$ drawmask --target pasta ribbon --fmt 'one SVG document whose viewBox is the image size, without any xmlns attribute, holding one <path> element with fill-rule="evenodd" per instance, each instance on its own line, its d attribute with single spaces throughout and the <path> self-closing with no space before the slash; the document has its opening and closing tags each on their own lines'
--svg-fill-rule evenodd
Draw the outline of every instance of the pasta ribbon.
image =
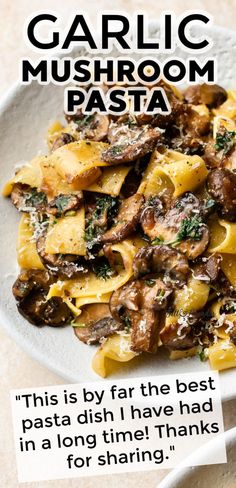
<svg viewBox="0 0 236 488">
<path fill-rule="evenodd" d="M 190 156 L 184 155 L 179 152 L 171 150 L 167 150 L 164 154 L 154 151 L 139 188 L 139 193 L 143 193 L 146 197 L 157 194 L 161 194 L 168 191 L 174 197 L 179 197 L 187 191 L 193 191 L 203 183 L 207 176 L 208 171 L 202 158 L 196 155 L 194 156 Z"/>
<path fill-rule="evenodd" d="M 174 304 L 176 310 L 186 312 L 186 313 L 201 310 L 205 305 L 207 303 L 210 290 L 210 286 L 204 282 L 200 280 L 190 277 L 188 280 L 186 285 L 175 293 L 175 297 Z"/>
<path fill-rule="evenodd" d="M 87 297 L 76 298 L 76 307 L 79 311 L 80 309 L 79 313 L 81 313 L 80 307 L 81 308 L 83 306 L 95 303 L 109 303 L 109 302 L 112 292 L 108 292 L 110 293 L 105 293 L 100 295 L 86 296 Z"/>
<path fill-rule="evenodd" d="M 236 287 L 236 254 L 222 254 L 221 268 L 224 273 L 234 288 Z"/>
<path fill-rule="evenodd" d="M 123 334 L 119 333 L 108 338 L 98 350 L 93 358 L 92 363 L 92 367 L 95 372 L 99 375 L 104 378 L 108 375 L 109 370 L 108 369 L 107 359 L 111 359 L 118 362 L 127 362 L 133 359 L 138 354 L 131 350 L 131 341 L 130 334 Z"/>
<path fill-rule="evenodd" d="M 130 241 L 126 240 L 119 244 L 112 245 L 111 248 L 113 252 L 120 253 L 123 262 L 124 268 L 120 270 L 118 274 L 105 280 L 98 277 L 92 272 L 90 272 L 82 276 L 75 280 L 59 281 L 52 285 L 49 291 L 48 299 L 54 296 L 68 297 L 69 296 L 73 298 L 81 298 L 94 296 L 98 295 L 98 296 L 110 293 L 122 286 L 130 279 L 133 273 L 132 265 L 134 256 L 136 252 L 136 249 Z"/>
<path fill-rule="evenodd" d="M 236 367 L 236 347 L 233 343 L 228 340 L 220 340 L 208 348 L 208 353 L 209 361 L 212 369 L 219 370 L 223 370 L 231 368 Z"/>
<path fill-rule="evenodd" d="M 211 238 L 208 250 L 211 253 L 221 253 L 236 254 L 236 223 L 232 223 L 224 220 L 212 220 L 209 222 L 210 232 Z"/>
<path fill-rule="evenodd" d="M 29 214 L 23 213 L 20 221 L 18 233 L 17 246 L 17 260 L 20 267 L 24 269 L 29 269 L 33 268 L 40 269 L 45 269 L 38 255 L 35 242 L 33 238 L 33 231 L 32 226 L 30 222 L 30 218 Z"/>
<path fill-rule="evenodd" d="M 40 188 L 42 183 L 41 163 L 44 159 L 44 157 L 36 157 L 24 165 L 15 175 L 15 176 L 6 183 L 3 189 L 3 196 L 7 197 L 11 194 L 13 187 L 15 183 L 20 183 L 28 185 L 35 188 Z"/>
<path fill-rule="evenodd" d="M 85 188 L 93 182 L 97 178 L 101 175 L 101 170 L 98 168 L 94 168 L 86 172 L 81 176 L 79 180 L 73 183 L 69 183 L 59 175 L 54 166 L 53 167 L 46 157 L 40 164 L 42 173 L 42 181 L 41 190 L 45 192 L 49 199 L 57 196 L 61 194 L 70 194 L 74 191 L 78 191 L 82 188 Z"/>
<path fill-rule="evenodd" d="M 102 159 L 102 152 L 109 146 L 106 143 L 82 140 L 71 143 L 63 146 L 54 151 L 48 158 L 49 163 L 63 179 L 69 183 L 79 183 L 83 174 L 95 168 L 105 166 L 109 166 L 109 163 L 104 162 Z M 83 182 L 80 183 L 83 187 Z"/>
<path fill-rule="evenodd" d="M 69 215 L 56 219 L 51 218 L 48 229 L 46 237 L 45 246 L 45 252 L 51 254 L 72 254 L 84 256 L 86 253 L 86 245 L 84 237 L 85 229 L 85 211 L 83 207 L 77 211 L 76 215 Z"/>
<path fill-rule="evenodd" d="M 215 328 L 214 332 L 216 336 L 222 339 L 226 339 L 229 338 L 229 333 L 228 333 L 234 321 L 236 321 L 236 313 L 223 313 L 222 314 L 221 309 L 224 305 L 230 301 L 230 300 L 226 298 L 222 298 L 212 304 L 211 309 L 210 309 L 213 315 L 219 322 L 219 324 L 221 320 L 223 322 L 221 326 Z"/>
<path fill-rule="evenodd" d="M 187 358 L 191 357 L 196 356 L 199 350 L 199 346 L 195 346 L 191 348 L 186 350 L 172 350 L 170 353 L 169 357 L 171 360 L 175 360 Z"/>
<path fill-rule="evenodd" d="M 236 118 L 236 91 L 234 90 L 229 90 L 228 92 L 228 96 L 227 100 L 216 109 L 211 110 L 215 116 L 220 116 L 227 117 L 227 118 L 235 120 Z"/>
<path fill-rule="evenodd" d="M 86 188 L 87 191 L 91 191 L 95 192 L 108 194 L 112 196 L 116 196 L 119 195 L 120 191 L 125 179 L 131 168 L 131 166 L 119 165 L 115 167 L 105 168 L 102 173 L 100 177 L 90 186 Z"/>
</svg>

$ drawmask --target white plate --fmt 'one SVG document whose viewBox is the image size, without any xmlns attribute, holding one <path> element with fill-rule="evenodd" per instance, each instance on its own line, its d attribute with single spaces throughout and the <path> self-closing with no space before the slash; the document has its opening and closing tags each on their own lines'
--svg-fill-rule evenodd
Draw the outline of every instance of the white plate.
<svg viewBox="0 0 236 488">
<path fill-rule="evenodd" d="M 190 466 L 186 467 L 180 466 L 172 471 L 157 487 L 158 488 L 224 488 L 236 488 L 236 427 L 213 439 L 197 450 L 186 460 Z M 227 455 L 227 464 L 215 464 L 203 466 L 193 466 L 197 463 L 204 463 L 209 456 L 209 454 L 212 460 L 220 447 L 220 443 L 222 442 L 222 436 L 225 440 Z"/>
<path fill-rule="evenodd" d="M 11 292 L 11 287 L 17 275 L 16 250 L 17 224 L 19 220 L 19 215 L 8 199 L 0 198 L 1 231 L 0 240 L 0 268 L 1 272 L 0 293 L 0 322 L 17 342 L 31 355 L 45 365 L 66 379 L 73 382 L 100 379 L 91 369 L 91 359 L 97 347 L 86 346 L 75 338 L 72 327 L 58 328 L 52 328 L 48 327 L 38 328 L 31 325 L 17 312 L 15 302 Z M 13 173 L 16 165 L 32 158 L 40 151 L 46 152 L 45 139 L 47 128 L 54 119 L 62 117 L 63 105 L 63 89 L 52 85 L 44 87 L 34 83 L 26 87 L 14 86 L 2 102 L 0 109 L 0 132 L 1 136 L 0 153 L 0 176 L 1 186 Z M 198 358 L 173 362 L 169 361 L 166 352 L 162 352 L 156 356 L 144 356 L 119 367 L 113 375 L 113 378 L 169 374 L 173 372 L 183 372 L 207 369 L 208 365 L 200 362 Z M 210 28 L 207 33 L 214 39 L 214 48 L 210 54 L 217 55 L 219 67 L 219 82 L 228 87 L 236 87 L 233 76 L 235 61 L 236 34 L 221 28 Z M 222 393 L 224 399 L 236 396 L 236 369 L 222 373 Z M 151 35 L 155 36 L 158 32 L 158 23 L 152 23 L 150 27 Z M 178 48 L 175 55 L 185 57 L 188 55 Z M 79 54 L 86 55 L 85 51 L 81 50 Z M 205 59 L 206 53 L 200 58 Z"/>
</svg>

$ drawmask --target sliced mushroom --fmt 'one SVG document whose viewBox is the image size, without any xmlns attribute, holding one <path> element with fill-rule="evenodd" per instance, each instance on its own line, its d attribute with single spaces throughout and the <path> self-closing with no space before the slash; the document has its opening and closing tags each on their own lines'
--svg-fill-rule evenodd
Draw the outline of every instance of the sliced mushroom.
<svg viewBox="0 0 236 488">
<path fill-rule="evenodd" d="M 105 304 L 92 304 L 85 307 L 82 313 L 79 318 L 80 325 L 78 327 L 74 327 L 74 331 L 77 337 L 83 342 L 87 344 L 96 344 L 118 331 L 123 329 L 124 327 L 122 323 L 115 320 L 111 316 L 109 305 Z"/>
<path fill-rule="evenodd" d="M 185 112 L 184 111 L 184 115 L 182 118 L 183 121 L 185 126 L 186 133 L 191 135 L 193 137 L 201 137 L 209 133 L 210 129 L 210 115 L 202 115 L 197 112 L 190 107 L 189 106 Z"/>
<path fill-rule="evenodd" d="M 193 136 L 191 132 L 181 136 L 171 138 L 169 143 L 170 147 L 185 154 L 194 155 L 194 154 L 201 155 L 203 154 L 205 145 L 204 141 L 198 137 Z"/>
<path fill-rule="evenodd" d="M 191 86 L 186 90 L 185 95 L 185 100 L 189 103 L 195 105 L 204 104 L 211 108 L 217 107 L 223 103 L 227 98 L 227 92 L 223 88 L 218 85 L 210 85 L 203 83 L 205 84 Z"/>
<path fill-rule="evenodd" d="M 166 284 L 158 278 L 150 276 L 139 280 L 133 280 L 114 292 L 111 297 L 110 302 L 110 308 L 113 318 L 118 322 L 128 323 L 131 333 L 131 349 L 138 352 L 146 352 L 155 353 L 158 346 L 158 337 L 160 325 L 162 321 L 162 312 L 167 306 L 173 291 L 172 287 Z"/>
<path fill-rule="evenodd" d="M 136 194 L 127 199 L 123 200 L 121 204 L 120 209 L 116 218 L 113 226 L 106 232 L 101 236 L 100 241 L 102 243 L 110 243 L 119 242 L 124 239 L 128 237 L 135 229 L 139 221 L 140 214 L 144 199 L 143 195 L 136 193 Z"/>
<path fill-rule="evenodd" d="M 146 309 L 140 312 L 133 312 L 132 315 L 131 341 L 131 349 L 136 352 L 156 353 L 158 346 L 158 342 L 160 326 L 160 315 L 151 310 L 146 310 Z"/>
<path fill-rule="evenodd" d="M 143 276 L 152 273 L 163 273 L 167 276 L 180 283 L 186 282 L 187 277 L 189 273 L 189 268 L 188 261 L 185 255 L 179 251 L 170 247 L 166 245 L 156 245 L 145 247 L 140 249 L 135 256 L 133 264 L 134 276 L 137 277 Z"/>
<path fill-rule="evenodd" d="M 37 190 L 37 188 L 33 188 L 28 185 L 19 183 L 15 183 L 12 190 L 11 195 L 11 199 L 14 205 L 19 211 L 26 212 L 37 211 L 41 212 L 45 212 L 46 207 L 47 203 L 47 199 L 46 194 L 42 192 Z"/>
<path fill-rule="evenodd" d="M 49 273 L 46 271 L 32 269 L 21 272 L 13 286 L 13 294 L 16 299 L 19 312 L 31 323 L 38 326 L 42 325 L 57 326 L 61 326 L 67 324 L 72 319 L 70 310 L 60 297 L 54 297 L 48 300 L 47 301 L 47 296 L 50 286 L 53 282 L 53 280 Z"/>
<path fill-rule="evenodd" d="M 215 142 L 212 138 L 206 143 L 205 147 L 203 157 L 204 160 L 208 169 L 212 169 L 222 167 L 224 163 L 224 159 L 222 156 L 222 152 L 217 151 L 215 146 Z"/>
<path fill-rule="evenodd" d="M 145 212 L 141 214 L 141 224 L 144 232 L 152 241 L 154 239 L 167 244 L 173 245 L 179 250 L 183 252 L 190 259 L 194 259 L 203 253 L 208 245 L 210 236 L 208 227 L 203 223 L 204 215 L 204 207 L 198 198 L 194 195 L 190 193 L 186 193 L 183 197 L 176 199 L 172 204 L 170 209 L 165 214 L 163 213 L 158 216 L 155 212 L 155 207 L 152 211 L 153 213 L 151 216 L 151 209 L 147 219 L 145 215 Z"/>
<path fill-rule="evenodd" d="M 200 263 L 197 264 L 193 269 L 193 274 L 194 278 L 207 282 L 215 282 L 217 279 L 221 268 L 220 267 L 222 259 L 223 258 L 219 255 L 215 254 L 207 258 L 205 257 L 201 259 Z"/>
<path fill-rule="evenodd" d="M 185 323 L 180 320 L 176 322 L 171 322 L 164 326 L 164 327 L 160 332 L 160 337 L 162 344 L 172 350 L 183 350 L 191 348 L 198 343 L 197 338 L 194 338 L 191 332 L 191 327 L 187 320 Z"/>
<path fill-rule="evenodd" d="M 171 350 L 184 350 L 192 348 L 196 345 L 200 345 L 208 347 L 213 340 L 213 336 L 211 330 L 206 328 L 206 322 L 210 323 L 210 319 L 209 315 L 204 310 L 194 313 L 180 315 L 177 321 L 166 323 L 164 327 L 160 330 L 160 338 L 163 345 Z"/>
<path fill-rule="evenodd" d="M 70 194 L 61 194 L 52 200 L 51 200 L 47 206 L 47 213 L 54 215 L 55 217 L 59 217 L 65 214 L 66 212 L 71 211 L 77 211 L 80 206 L 83 200 L 83 195 L 82 191 L 78 191 L 78 192 Z"/>
<path fill-rule="evenodd" d="M 66 118 L 68 122 L 73 122 L 77 126 L 76 129 L 79 134 L 80 139 L 87 139 L 99 142 L 104 141 L 107 137 L 109 126 L 109 118 L 107 115 L 96 113 L 89 115 L 85 115 L 79 110 L 76 114 L 68 116 Z"/>
<path fill-rule="evenodd" d="M 148 125 L 130 127 L 124 124 L 120 125 L 116 123 L 112 123 L 110 128 L 108 137 L 112 144 L 108 149 L 103 152 L 102 157 L 103 160 L 112 164 L 118 164 L 131 162 L 139 158 L 152 151 L 157 143 L 157 141 L 161 139 L 161 132 L 158 128 L 154 128 Z"/>
<path fill-rule="evenodd" d="M 161 84 L 165 90 L 168 100 L 170 105 L 171 111 L 170 113 L 166 115 L 162 115 L 158 114 L 153 117 L 151 124 L 155 126 L 159 127 L 163 129 L 167 129 L 173 126 L 174 125 L 179 125 L 179 119 L 185 111 L 186 109 L 186 104 L 185 104 L 175 96 L 171 88 L 166 86 L 167 85 L 164 86 Z"/>
<path fill-rule="evenodd" d="M 52 152 L 61 147 L 75 141 L 75 139 L 72 135 L 68 133 L 62 132 L 60 136 L 55 140 L 52 146 Z"/>
<path fill-rule="evenodd" d="M 210 195 L 212 196 L 219 206 L 219 210 L 218 211 L 221 217 L 233 222 L 236 221 L 236 174 L 228 169 L 215 169 L 209 173 L 207 179 L 207 188 Z"/>
<path fill-rule="evenodd" d="M 84 273 L 88 272 L 88 267 L 84 258 L 80 256 L 71 254 L 50 254 L 45 252 L 45 235 L 41 235 L 36 242 L 36 246 L 38 254 L 45 268 L 49 270 L 53 274 L 57 275 L 62 279 L 72 279 L 77 277 Z"/>
</svg>

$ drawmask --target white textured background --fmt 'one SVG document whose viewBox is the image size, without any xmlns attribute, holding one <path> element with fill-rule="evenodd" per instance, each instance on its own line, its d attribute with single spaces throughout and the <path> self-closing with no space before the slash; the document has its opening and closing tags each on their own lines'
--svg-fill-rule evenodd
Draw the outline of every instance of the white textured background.
<svg viewBox="0 0 236 488">
<path fill-rule="evenodd" d="M 13 0 L 0 0 L 0 97 L 4 92 L 16 79 L 18 74 L 18 61 L 20 57 L 29 54 L 22 38 L 22 26 L 27 16 L 37 10 L 49 9 L 54 10 L 66 21 L 71 11 L 84 10 L 90 13 L 92 21 L 97 11 L 104 9 L 124 10 L 131 12 L 137 9 L 146 10 L 151 19 L 157 19 L 163 9 L 172 10 L 178 15 L 187 9 L 203 9 L 213 14 L 215 24 L 234 29 L 235 27 L 236 0 L 205 0 L 201 1 L 177 0 L 167 0 L 163 2 L 156 0 L 117 0 L 113 2 L 102 0 Z M 155 472 L 106 476 L 76 480 L 44 482 L 18 485 L 17 480 L 11 422 L 9 395 L 9 389 L 15 388 L 62 384 L 63 380 L 40 365 L 26 355 L 6 334 L 4 330 L 0 328 L 0 488 L 14 488 L 19 486 L 24 488 L 117 488 L 124 484 L 125 488 L 154 488 L 168 472 L 160 469 Z M 236 400 L 224 404 L 224 416 L 226 429 L 236 425 Z M 13 121 L 13 129 L 19 121 Z M 31 52 L 30 57 L 35 56 Z"/>
</svg>

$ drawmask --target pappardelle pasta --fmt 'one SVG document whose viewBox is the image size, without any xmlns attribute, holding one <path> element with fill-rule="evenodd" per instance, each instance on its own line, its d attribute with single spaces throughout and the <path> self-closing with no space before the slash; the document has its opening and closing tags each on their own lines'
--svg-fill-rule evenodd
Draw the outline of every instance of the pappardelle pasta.
<svg viewBox="0 0 236 488">
<path fill-rule="evenodd" d="M 227 92 L 218 85 L 193 85 L 183 93 L 162 82 L 172 110 L 169 115 L 134 115 L 131 111 L 119 117 L 97 114 L 85 115 L 79 111 L 74 116 L 66 116 L 66 125 L 56 122 L 48 130 L 49 155 L 37 157 L 21 168 L 4 187 L 3 195 L 10 198 L 21 215 L 17 245 L 17 258 L 21 271 L 13 286 L 13 291 L 19 312 L 31 323 L 37 326 L 70 326 L 79 340 L 88 345 L 99 344 L 92 363 L 93 370 L 104 378 L 108 373 L 108 360 L 127 362 L 143 353 L 157 354 L 161 347 L 168 348 L 170 360 L 198 355 L 203 360 L 209 359 L 211 366 L 220 370 L 236 366 L 236 90 Z"/>
</svg>

